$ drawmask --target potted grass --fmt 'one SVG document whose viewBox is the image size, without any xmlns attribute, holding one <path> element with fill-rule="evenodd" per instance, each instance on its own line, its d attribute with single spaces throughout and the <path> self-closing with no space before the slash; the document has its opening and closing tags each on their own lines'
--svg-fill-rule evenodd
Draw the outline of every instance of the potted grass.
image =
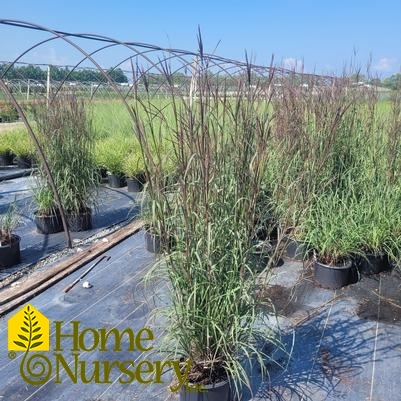
<svg viewBox="0 0 401 401">
<path fill-rule="evenodd" d="M 369 188 L 360 199 L 358 207 L 357 222 L 360 252 L 356 260 L 359 272 L 366 275 L 376 274 L 389 269 L 390 265 L 389 257 L 388 253 L 395 248 L 396 242 L 392 234 L 391 227 L 394 219 L 398 212 L 398 206 L 397 193 L 389 188 L 386 189 L 383 185 Z"/>
<path fill-rule="evenodd" d="M 356 268 L 353 262 L 352 256 L 358 252 L 358 238 L 356 222 L 354 216 L 354 211 L 358 203 L 352 203 L 350 198 L 336 191 L 329 191 L 316 197 L 310 208 L 305 225 L 306 227 L 306 238 L 314 252 L 314 276 L 316 283 L 325 288 L 336 289 L 356 282 L 358 278 Z"/>
<path fill-rule="evenodd" d="M 109 186 L 113 188 L 120 188 L 125 186 L 126 182 L 123 170 L 123 162 L 128 153 L 130 148 L 128 139 L 117 135 L 98 140 L 95 145 L 94 154 L 95 164 L 106 171 Z"/>
<path fill-rule="evenodd" d="M 171 217 L 172 211 L 170 210 L 171 204 L 176 194 L 173 193 L 167 194 L 162 190 L 158 196 L 153 192 L 151 196 L 147 187 L 142 193 L 141 204 L 141 219 L 145 222 L 144 229 L 144 233 L 145 247 L 148 252 L 159 254 L 169 253 L 174 247 L 176 240 L 173 234 L 173 230 L 171 222 Z"/>
<path fill-rule="evenodd" d="M 10 166 L 13 162 L 14 157 L 11 149 L 12 145 L 12 139 L 10 133 L 11 132 L 4 132 L 1 134 L 0 149 L 0 167 Z"/>
<path fill-rule="evenodd" d="M 128 155 L 124 158 L 122 166 L 122 171 L 126 178 L 128 192 L 138 192 L 142 191 L 144 184 L 146 180 L 145 167 L 144 159 L 140 148 L 137 146 L 132 149 Z"/>
<path fill-rule="evenodd" d="M 51 171 L 65 212 L 68 226 L 71 231 L 83 231 L 92 228 L 92 206 L 98 183 L 92 153 L 94 138 L 94 134 L 91 123 L 91 119 L 86 110 L 84 103 L 73 96 L 61 96 L 52 100 L 48 108 L 39 104 L 34 110 L 34 115 L 38 126 L 40 143 Z M 55 211 L 50 199 L 46 198 L 52 207 L 46 209 L 51 213 Z M 43 166 L 40 166 L 42 177 L 45 177 Z M 47 196 L 48 192 L 44 189 L 41 195 Z M 46 186 L 46 181 L 41 184 Z"/>
<path fill-rule="evenodd" d="M 174 233 L 175 246 L 150 273 L 150 277 L 156 274 L 169 282 L 170 313 L 167 327 L 166 348 L 173 350 L 174 357 L 180 357 L 182 371 L 187 373 L 187 383 L 179 389 L 181 401 L 204 400 L 204 393 L 189 392 L 188 388 L 201 386 L 207 393 L 208 400 L 231 401 L 235 395 L 239 396 L 242 387 L 251 385 L 247 369 L 256 360 L 258 367 L 265 373 L 267 356 L 259 347 L 259 339 L 272 340 L 273 334 L 267 324 L 258 325 L 257 320 L 261 317 L 254 294 L 255 274 L 250 262 L 254 248 L 253 237 L 257 212 L 256 201 L 261 182 L 266 142 L 268 133 L 264 128 L 269 117 L 269 107 L 263 108 L 253 102 L 248 85 L 243 95 L 226 104 L 227 97 L 220 93 L 212 93 L 214 86 L 200 78 L 198 88 L 202 88 L 195 105 L 173 97 L 171 106 L 175 112 L 173 121 L 166 118 L 167 110 L 156 112 L 151 100 L 136 103 L 134 125 L 147 161 L 147 189 L 156 221 L 163 227 Z M 153 143 L 162 143 L 160 132 L 174 133 L 171 143 L 177 180 L 169 190 L 165 190 L 165 173 L 160 166 L 161 146 L 151 147 Z M 154 126 L 166 128 L 152 131 Z M 148 119 L 153 124 L 144 124 Z M 258 108 L 258 117 L 254 114 Z"/>
<path fill-rule="evenodd" d="M 35 160 L 35 150 L 33 145 L 27 133 L 24 129 L 19 129 L 11 132 L 12 139 L 11 152 L 16 156 L 15 161 L 18 167 L 24 169 L 31 168 Z"/>
<path fill-rule="evenodd" d="M 231 195 L 218 200 L 223 182 L 215 187 L 215 193 L 208 198 L 215 201 L 208 225 L 197 213 L 205 207 L 200 202 L 200 191 L 193 200 L 196 204 L 186 205 L 182 211 L 185 188 L 180 188 L 177 200 L 169 201 L 170 217 L 169 221 L 170 229 L 174 229 L 176 242 L 174 248 L 165 254 L 165 273 L 172 287 L 172 304 L 169 327 L 169 337 L 174 343 L 181 360 L 182 371 L 188 371 L 188 384 L 180 389 L 180 401 L 202 400 L 202 394 L 188 392 L 188 388 L 201 387 L 207 393 L 210 400 L 232 400 L 233 394 L 240 392 L 241 386 L 247 383 L 244 366 L 250 357 L 255 357 L 260 362 L 268 357 L 258 349 L 258 338 L 267 339 L 273 332 L 268 333 L 256 326 L 257 304 L 252 295 L 255 285 L 254 246 L 249 237 L 249 229 L 243 220 L 238 219 L 240 212 L 236 207 L 243 210 L 244 205 L 236 199 L 236 190 L 233 186 Z M 192 209 L 193 215 L 187 214 Z M 228 177 L 224 174 L 224 182 Z"/>
<path fill-rule="evenodd" d="M 11 204 L 10 204 L 5 214 L 0 216 L 0 268 L 7 268 L 20 263 L 20 242 L 21 238 L 13 232 L 18 223 L 16 207 L 15 201 Z"/>
<path fill-rule="evenodd" d="M 54 200 L 54 194 L 50 187 L 46 183 L 45 179 L 38 179 L 37 185 L 33 189 L 33 197 L 37 208 L 34 213 L 34 220 L 38 232 L 44 234 L 51 234 L 63 231 L 63 226 L 59 210 Z"/>
</svg>

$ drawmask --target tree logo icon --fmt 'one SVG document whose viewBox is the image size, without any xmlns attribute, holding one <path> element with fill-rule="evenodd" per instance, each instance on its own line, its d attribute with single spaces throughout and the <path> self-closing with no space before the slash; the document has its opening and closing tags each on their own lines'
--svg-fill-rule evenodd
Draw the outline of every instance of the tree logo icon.
<svg viewBox="0 0 401 401">
<path fill-rule="evenodd" d="M 26 352 L 33 351 L 49 351 L 50 347 L 50 328 L 49 319 L 48 319 L 30 304 L 28 304 L 8 320 L 8 351 L 22 351 Z"/>
</svg>

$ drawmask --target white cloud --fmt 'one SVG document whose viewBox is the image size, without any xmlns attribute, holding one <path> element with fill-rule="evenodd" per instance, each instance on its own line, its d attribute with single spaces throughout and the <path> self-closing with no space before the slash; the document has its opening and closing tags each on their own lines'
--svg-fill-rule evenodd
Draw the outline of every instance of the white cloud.
<svg viewBox="0 0 401 401">
<path fill-rule="evenodd" d="M 380 58 L 373 66 L 373 67 L 375 70 L 384 72 L 392 70 L 396 61 L 396 59 L 392 58 L 382 57 L 384 58 Z"/>
<path fill-rule="evenodd" d="M 303 69 L 303 60 L 294 58 L 292 57 L 287 57 L 289 58 L 284 58 L 282 62 L 283 68 L 289 69 L 297 72 L 301 72 Z"/>
</svg>

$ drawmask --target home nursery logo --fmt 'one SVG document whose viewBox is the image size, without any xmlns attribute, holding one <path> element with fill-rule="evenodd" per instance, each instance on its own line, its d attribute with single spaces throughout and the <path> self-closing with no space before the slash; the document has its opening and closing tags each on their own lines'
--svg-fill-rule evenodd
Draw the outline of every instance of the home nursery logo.
<svg viewBox="0 0 401 401">
<path fill-rule="evenodd" d="M 41 385 L 47 382 L 53 373 L 55 380 L 55 384 L 61 384 L 63 371 L 74 385 L 80 382 L 86 384 L 93 382 L 99 384 L 112 384 L 115 380 L 112 376 L 117 372 L 119 376 L 118 381 L 122 384 L 129 384 L 135 381 L 142 384 L 163 384 L 162 375 L 166 370 L 173 370 L 176 376 L 175 384 L 168 386 L 173 393 L 183 388 L 188 392 L 206 392 L 202 385 L 192 385 L 187 382 L 192 363 L 187 363 L 183 371 L 179 361 L 172 360 L 156 361 L 144 360 L 140 361 L 128 360 L 122 360 L 118 357 L 114 360 L 91 360 L 90 362 L 80 358 L 82 353 L 91 352 L 119 353 L 149 352 L 153 349 L 154 333 L 148 328 L 143 328 L 136 332 L 129 328 L 119 331 L 116 327 L 109 330 L 89 328 L 81 329 L 79 321 L 70 321 L 70 332 L 63 331 L 64 321 L 54 321 L 54 349 L 50 349 L 50 320 L 32 306 L 28 304 L 8 320 L 8 357 L 14 360 L 17 356 L 16 350 L 24 352 L 20 365 L 20 374 L 24 381 L 32 385 Z M 47 352 L 46 356 L 42 351 Z"/>
<path fill-rule="evenodd" d="M 38 354 L 28 357 L 30 351 L 49 351 L 50 347 L 50 337 L 49 320 L 31 305 L 28 305 L 18 312 L 8 320 L 8 343 L 9 357 L 14 360 L 17 355 L 15 351 L 25 351 L 20 367 L 20 372 L 23 379 L 30 384 L 41 384 L 47 381 L 51 374 L 51 365 L 49 360 L 46 356 Z M 41 380 L 35 381 L 37 374 L 31 372 L 31 360 L 39 368 Z"/>
</svg>

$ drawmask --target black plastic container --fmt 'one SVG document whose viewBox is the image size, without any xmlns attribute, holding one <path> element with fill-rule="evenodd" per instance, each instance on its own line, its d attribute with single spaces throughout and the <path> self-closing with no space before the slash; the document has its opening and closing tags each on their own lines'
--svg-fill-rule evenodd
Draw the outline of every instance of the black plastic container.
<svg viewBox="0 0 401 401">
<path fill-rule="evenodd" d="M 28 156 L 17 156 L 15 159 L 15 163 L 17 164 L 18 168 L 24 169 L 28 169 L 32 168 L 33 162 L 32 158 Z"/>
<path fill-rule="evenodd" d="M 5 167 L 3 166 L 8 166 L 12 165 L 13 161 L 13 155 L 9 152 L 5 152 L 7 153 L 0 154 L 0 166 Z"/>
<path fill-rule="evenodd" d="M 154 253 L 161 253 L 161 248 L 162 250 L 161 244 L 161 240 L 160 236 L 154 233 L 153 233 L 147 229 L 146 228 L 144 234 L 146 250 L 149 252 Z"/>
<path fill-rule="evenodd" d="M 315 282 L 319 285 L 324 288 L 333 289 L 337 289 L 345 286 L 351 284 L 358 282 L 358 273 L 356 267 L 351 259 L 347 259 L 345 262 L 339 265 L 327 265 L 316 260 L 314 264 L 314 276 Z"/>
<path fill-rule="evenodd" d="M 146 250 L 152 253 L 157 253 L 170 252 L 176 245 L 176 239 L 172 236 L 162 236 L 158 233 L 154 233 L 149 227 L 146 227 L 144 231 L 145 244 Z"/>
<path fill-rule="evenodd" d="M 0 268 L 5 268 L 13 266 L 19 264 L 21 260 L 20 251 L 20 242 L 21 238 L 17 235 L 11 235 L 11 242 L 8 244 L 0 246 Z"/>
<path fill-rule="evenodd" d="M 384 271 L 390 270 L 391 268 L 390 262 L 388 256 L 384 254 L 368 253 L 359 257 L 357 262 L 358 270 L 361 274 L 368 275 L 377 274 Z"/>
<path fill-rule="evenodd" d="M 108 177 L 108 185 L 112 188 L 120 188 L 125 186 L 126 185 L 126 181 L 124 177 L 120 175 L 114 174 L 109 174 Z"/>
<path fill-rule="evenodd" d="M 197 386 L 193 384 L 189 383 L 182 386 L 180 390 L 180 401 L 232 401 L 232 393 L 229 381 L 225 381 L 213 384 Z M 198 389 L 198 391 L 195 390 Z"/>
<path fill-rule="evenodd" d="M 86 208 L 84 209 L 78 213 L 67 213 L 66 216 L 67 223 L 70 231 L 75 232 L 85 231 L 91 229 L 92 227 L 92 212 L 90 208 Z"/>
<path fill-rule="evenodd" d="M 133 193 L 137 192 L 141 192 L 143 188 L 143 183 L 139 178 L 133 177 L 135 178 L 127 178 L 126 180 L 127 184 L 127 188 L 128 192 L 132 192 Z"/>
<path fill-rule="evenodd" d="M 39 215 L 36 211 L 34 219 L 36 225 L 37 231 L 42 234 L 50 234 L 57 233 L 63 231 L 63 226 L 61 217 L 59 213 L 56 213 L 52 215 Z"/>
</svg>

